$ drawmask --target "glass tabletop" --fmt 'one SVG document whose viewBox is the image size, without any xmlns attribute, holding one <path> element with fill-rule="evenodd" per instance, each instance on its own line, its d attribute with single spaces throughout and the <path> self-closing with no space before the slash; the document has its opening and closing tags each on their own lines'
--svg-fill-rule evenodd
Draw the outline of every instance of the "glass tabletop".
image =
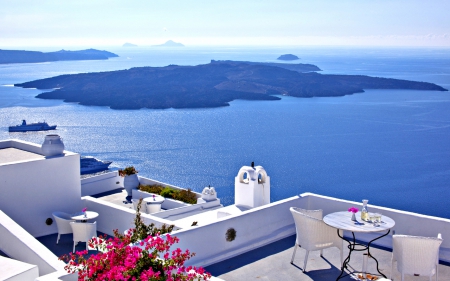
<svg viewBox="0 0 450 281">
<path fill-rule="evenodd" d="M 356 221 L 351 221 L 352 213 L 347 211 L 342 211 L 340 212 L 330 213 L 323 218 L 323 220 L 326 224 L 335 228 L 347 231 L 356 232 L 379 232 L 388 230 L 395 226 L 395 221 L 392 219 L 384 215 L 382 216 L 381 223 L 376 224 L 371 222 L 361 220 L 361 213 L 357 212 L 355 215 L 357 219 Z"/>
</svg>

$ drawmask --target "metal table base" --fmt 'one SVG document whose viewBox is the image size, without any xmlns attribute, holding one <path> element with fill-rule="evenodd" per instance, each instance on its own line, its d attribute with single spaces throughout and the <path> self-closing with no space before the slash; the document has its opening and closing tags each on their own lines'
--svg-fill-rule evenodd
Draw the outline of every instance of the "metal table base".
<svg viewBox="0 0 450 281">
<path fill-rule="evenodd" d="M 379 274 L 385 278 L 388 278 L 379 270 L 378 261 L 375 257 L 371 255 L 370 251 L 370 247 L 371 243 L 386 236 L 390 233 L 389 229 L 385 234 L 378 237 L 368 242 L 367 245 L 361 243 L 357 243 L 356 241 L 354 232 L 352 232 L 353 240 L 351 241 L 346 239 L 343 235 L 341 236 L 338 228 L 337 232 L 338 236 L 342 239 L 346 241 L 348 244 L 349 253 L 347 257 L 344 261 L 341 268 L 341 272 L 336 281 L 342 278 L 351 274 L 352 273 L 343 274 L 345 273 L 345 269 L 349 270 L 347 266 L 349 264 L 351 257 L 352 252 L 355 251 L 365 251 L 367 250 L 368 257 L 372 258 L 376 263 L 376 268 Z M 361 248 L 356 248 L 356 247 L 360 247 Z"/>
</svg>

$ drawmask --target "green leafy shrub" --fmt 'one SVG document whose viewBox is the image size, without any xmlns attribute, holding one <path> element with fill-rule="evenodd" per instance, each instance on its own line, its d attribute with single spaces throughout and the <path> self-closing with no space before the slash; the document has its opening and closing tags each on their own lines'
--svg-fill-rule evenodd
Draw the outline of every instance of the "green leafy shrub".
<svg viewBox="0 0 450 281">
<path fill-rule="evenodd" d="M 196 204 L 197 202 L 197 198 L 195 193 L 190 190 L 192 189 L 187 189 L 189 190 L 180 190 L 179 192 L 175 193 L 173 198 L 177 200 L 191 204 Z"/>
<path fill-rule="evenodd" d="M 160 195 L 166 198 L 170 198 L 184 202 L 190 204 L 196 204 L 197 202 L 196 194 L 190 189 L 186 190 L 180 190 L 169 187 L 168 186 L 164 187 L 160 185 L 154 184 L 152 185 L 139 185 L 138 189 L 145 192 L 156 194 Z"/>
<path fill-rule="evenodd" d="M 161 193 L 164 188 L 160 185 L 155 184 L 151 185 L 139 185 L 138 189 L 142 191 L 143 191 L 156 194 L 161 194 Z"/>
<path fill-rule="evenodd" d="M 169 187 L 167 187 L 163 189 L 160 195 L 166 198 L 171 198 L 175 199 L 175 195 L 178 191 Z"/>
</svg>

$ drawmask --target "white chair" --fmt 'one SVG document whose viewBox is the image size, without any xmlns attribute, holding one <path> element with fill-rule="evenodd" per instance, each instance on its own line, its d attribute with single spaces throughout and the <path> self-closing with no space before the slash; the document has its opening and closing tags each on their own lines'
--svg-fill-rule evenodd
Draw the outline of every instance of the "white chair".
<svg viewBox="0 0 450 281">
<path fill-rule="evenodd" d="M 72 229 L 69 223 L 74 221 L 75 220 L 71 219 L 71 215 L 63 212 L 53 212 L 52 214 L 56 223 L 58 231 L 58 234 L 56 243 L 58 244 L 60 237 L 61 234 L 68 234 L 72 233 Z"/>
<path fill-rule="evenodd" d="M 391 280 L 395 261 L 397 261 L 397 268 L 401 275 L 401 280 L 404 281 L 404 275 L 429 276 L 429 280 L 431 281 L 434 274 L 436 281 L 438 280 L 439 249 L 442 242 L 440 233 L 437 238 L 431 237 L 423 237 L 404 235 L 393 235 L 393 246 L 391 270 Z"/>
<path fill-rule="evenodd" d="M 143 201 L 141 204 L 140 212 L 143 213 L 147 213 L 146 206 L 146 202 Z M 138 211 L 137 210 L 137 207 L 140 199 L 131 199 L 131 200 L 133 204 L 134 210 Z"/>
<path fill-rule="evenodd" d="M 97 235 L 97 231 L 96 222 L 91 223 L 83 222 L 71 222 L 70 224 L 73 231 L 73 239 L 74 243 L 73 248 L 73 252 L 75 252 L 75 247 L 78 243 L 79 242 L 86 242 L 86 250 L 88 250 L 88 242 L 92 237 L 96 237 Z"/>
<path fill-rule="evenodd" d="M 299 208 L 291 207 L 290 210 L 294 218 L 296 229 L 296 241 L 291 261 L 292 265 L 297 250 L 297 246 L 306 249 L 306 254 L 304 260 L 303 272 L 305 272 L 308 259 L 309 251 L 320 250 L 320 255 L 322 258 L 323 249 L 331 247 L 336 247 L 340 250 L 341 264 L 342 266 L 343 258 L 343 240 L 338 235 L 336 229 L 324 223 L 322 219 L 322 210 L 306 210 Z M 340 231 L 340 235 L 342 236 L 342 231 Z"/>
</svg>

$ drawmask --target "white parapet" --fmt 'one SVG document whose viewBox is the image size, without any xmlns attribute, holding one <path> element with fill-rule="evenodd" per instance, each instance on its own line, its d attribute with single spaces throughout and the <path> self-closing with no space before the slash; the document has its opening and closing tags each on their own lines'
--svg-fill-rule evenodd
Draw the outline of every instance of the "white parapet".
<svg viewBox="0 0 450 281">
<path fill-rule="evenodd" d="M 243 166 L 239 171 L 237 176 L 235 178 L 235 205 L 244 206 L 249 208 L 253 208 L 265 205 L 270 203 L 270 178 L 267 174 L 264 168 L 261 166 L 252 167 L 248 166 Z"/>
</svg>

